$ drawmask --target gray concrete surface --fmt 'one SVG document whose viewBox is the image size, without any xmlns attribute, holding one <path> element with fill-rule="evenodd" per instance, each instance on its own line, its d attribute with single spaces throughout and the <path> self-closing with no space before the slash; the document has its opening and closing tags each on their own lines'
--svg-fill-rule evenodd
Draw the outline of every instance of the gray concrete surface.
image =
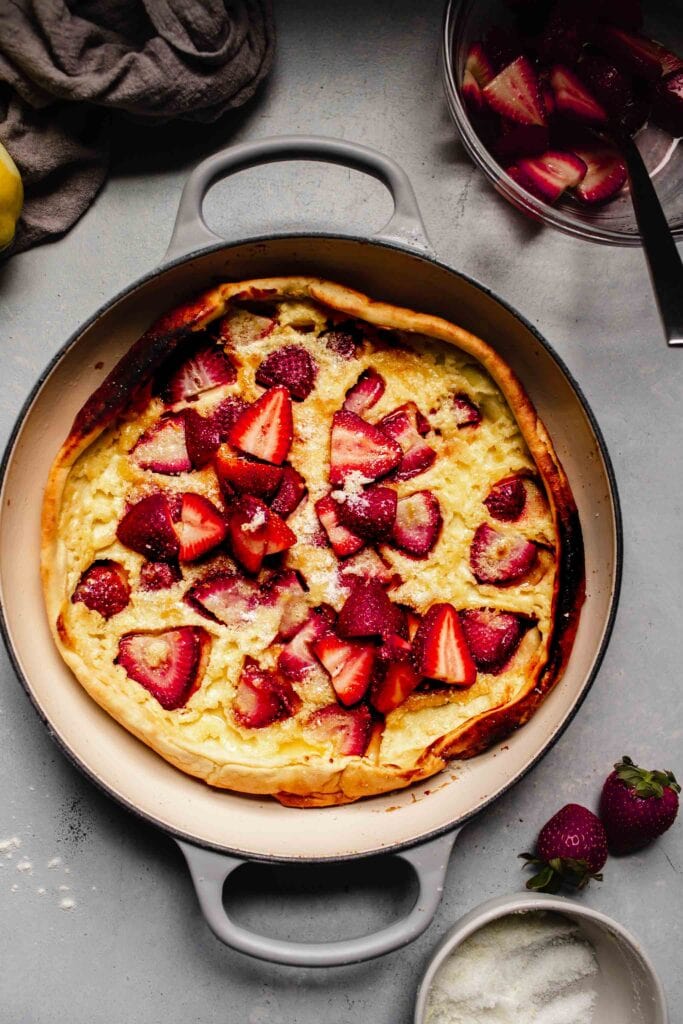
<svg viewBox="0 0 683 1024">
<path fill-rule="evenodd" d="M 532 226 L 496 197 L 462 152 L 447 114 L 437 68 L 441 0 L 330 4 L 280 0 L 276 8 L 279 36 L 277 66 L 264 92 L 235 122 L 198 130 L 117 130 L 117 166 L 95 205 L 66 239 L 11 260 L 0 269 L 0 313 L 3 398 L 0 419 L 3 441 L 37 374 L 70 333 L 105 300 L 160 259 L 168 239 L 183 178 L 196 159 L 226 143 L 284 132 L 315 132 L 367 142 L 401 161 L 414 183 L 429 234 L 441 259 L 483 281 L 525 313 L 544 332 L 581 383 L 602 427 L 616 468 L 623 506 L 626 556 L 622 599 L 611 646 L 590 697 L 563 738 L 527 778 L 465 829 L 452 856 L 443 902 L 432 928 L 410 948 L 366 965 L 315 972 L 263 965 L 220 946 L 201 919 L 185 867 L 172 841 L 141 824 L 103 796 L 64 760 L 29 704 L 3 651 L 0 660 L 0 842 L 18 836 L 22 845 L 10 858 L 0 854 L 0 1024 L 344 1024 L 409 1024 L 417 982 L 432 948 L 459 915 L 487 897 L 521 889 L 524 880 L 516 854 L 530 846 L 539 826 L 568 799 L 592 804 L 614 759 L 626 751 L 649 765 L 683 769 L 681 582 L 683 352 L 665 350 L 641 253 L 593 246 Z M 211 225 L 231 238 L 297 226 L 362 231 L 381 226 L 390 204 L 380 185 L 335 167 L 282 165 L 244 174 L 214 189 L 206 206 Z M 405 876 L 381 863 L 350 865 L 333 872 L 248 871 L 234 909 L 250 924 L 282 935 L 327 938 L 356 933 L 389 919 L 410 901 Z M 580 898 L 616 917 L 643 940 L 663 978 L 675 1021 L 682 1000 L 683 822 L 642 855 L 608 862 L 604 880 Z M 76 901 L 71 910 L 60 909 L 62 898 Z"/>
</svg>

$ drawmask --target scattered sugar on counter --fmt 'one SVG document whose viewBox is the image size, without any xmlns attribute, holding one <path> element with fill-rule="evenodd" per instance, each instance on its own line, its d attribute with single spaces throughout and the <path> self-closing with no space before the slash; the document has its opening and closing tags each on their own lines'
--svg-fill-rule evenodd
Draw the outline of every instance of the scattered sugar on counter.
<svg viewBox="0 0 683 1024">
<path fill-rule="evenodd" d="M 527 1024 L 591 1024 L 597 994 L 594 984 L 598 968 L 593 948 L 572 922 L 559 915 L 543 912 L 525 912 L 506 916 L 480 929 L 462 943 L 438 970 L 430 992 L 426 1024 L 518 1024 L 522 1020 Z"/>
</svg>

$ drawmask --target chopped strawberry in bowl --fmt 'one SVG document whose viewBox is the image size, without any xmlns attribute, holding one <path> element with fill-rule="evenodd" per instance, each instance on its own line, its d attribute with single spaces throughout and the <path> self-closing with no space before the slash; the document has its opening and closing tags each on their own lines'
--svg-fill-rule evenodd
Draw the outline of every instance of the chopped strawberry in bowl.
<svg viewBox="0 0 683 1024">
<path fill-rule="evenodd" d="M 683 152 L 673 141 L 683 135 L 683 23 L 674 6 L 663 1 L 579 5 L 560 0 L 533 2 L 529 0 L 450 0 L 445 20 L 442 54 L 446 98 L 466 151 L 502 195 L 526 214 L 576 236 L 612 244 L 640 245 L 640 235 L 627 186 L 627 169 L 611 134 L 633 134 L 646 165 L 656 179 L 665 214 L 674 234 L 683 237 Z"/>
</svg>

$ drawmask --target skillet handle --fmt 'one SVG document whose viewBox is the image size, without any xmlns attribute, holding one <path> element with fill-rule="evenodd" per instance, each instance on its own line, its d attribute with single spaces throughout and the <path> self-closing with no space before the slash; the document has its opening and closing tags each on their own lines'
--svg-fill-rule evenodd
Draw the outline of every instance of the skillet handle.
<svg viewBox="0 0 683 1024">
<path fill-rule="evenodd" d="M 286 160 L 311 160 L 338 164 L 364 172 L 380 180 L 391 193 L 394 203 L 394 211 L 388 223 L 373 237 L 403 245 L 426 254 L 432 254 L 413 188 L 404 170 L 389 157 L 369 147 L 339 139 L 310 136 L 281 136 L 233 146 L 206 158 L 191 173 L 184 186 L 170 243 L 163 259 L 164 263 L 226 241 L 207 227 L 202 210 L 204 197 L 215 182 L 234 173 L 257 165 Z"/>
<path fill-rule="evenodd" d="M 246 861 L 192 845 L 184 841 L 176 840 L 187 861 L 204 917 L 217 938 L 235 950 L 265 961 L 302 967 L 326 967 L 357 963 L 372 959 L 404 946 L 418 937 L 431 923 L 440 902 L 451 850 L 459 829 L 415 848 L 393 854 L 411 865 L 417 877 L 419 889 L 415 904 L 408 915 L 375 933 L 355 938 L 325 942 L 297 942 L 271 938 L 246 929 L 229 917 L 223 902 L 224 885 L 229 876 Z"/>
</svg>

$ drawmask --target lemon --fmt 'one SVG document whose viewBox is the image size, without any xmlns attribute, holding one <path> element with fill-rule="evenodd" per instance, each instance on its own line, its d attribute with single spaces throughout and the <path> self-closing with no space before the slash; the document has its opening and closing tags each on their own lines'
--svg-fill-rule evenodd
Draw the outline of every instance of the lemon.
<svg viewBox="0 0 683 1024">
<path fill-rule="evenodd" d="M 21 176 L 12 158 L 4 146 L 0 142 L 0 252 L 8 247 L 13 240 L 16 226 L 23 206 L 23 188 Z"/>
</svg>

